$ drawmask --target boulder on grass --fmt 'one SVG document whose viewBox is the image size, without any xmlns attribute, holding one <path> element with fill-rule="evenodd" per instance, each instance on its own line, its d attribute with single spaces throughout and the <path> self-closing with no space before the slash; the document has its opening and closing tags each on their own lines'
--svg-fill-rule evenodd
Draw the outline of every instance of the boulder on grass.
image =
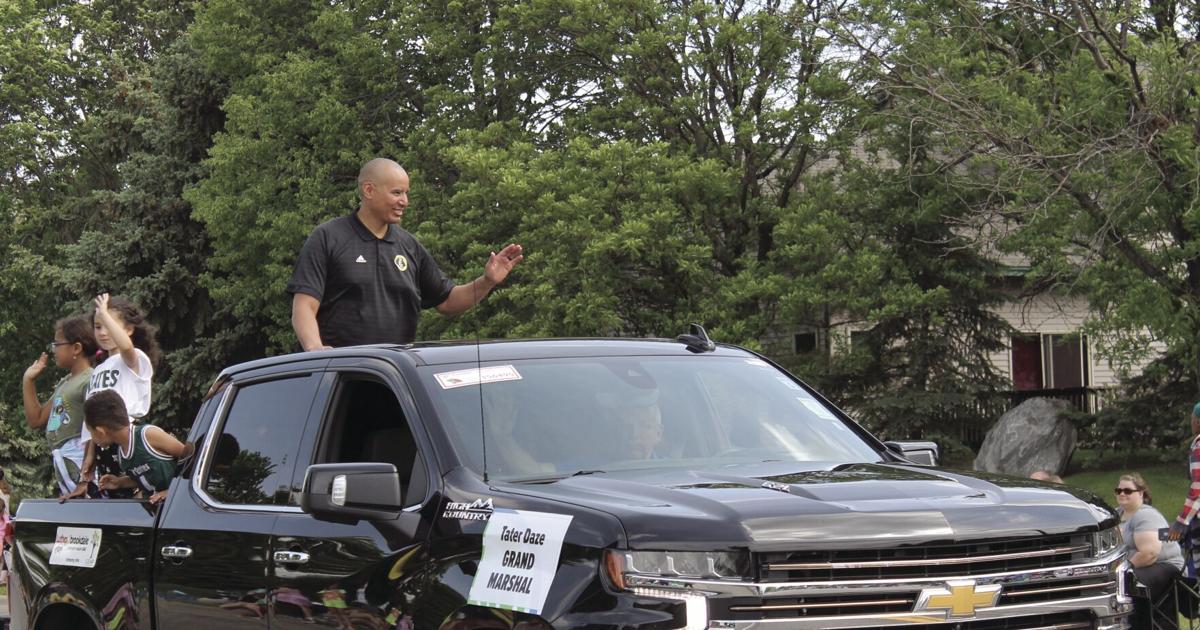
<svg viewBox="0 0 1200 630">
<path fill-rule="evenodd" d="M 988 432 L 974 464 L 974 470 L 1026 476 L 1040 469 L 1059 476 L 1064 472 L 1077 441 L 1076 428 L 1061 414 L 1071 407 L 1066 401 L 1046 398 L 1031 398 L 1005 413 Z"/>
</svg>

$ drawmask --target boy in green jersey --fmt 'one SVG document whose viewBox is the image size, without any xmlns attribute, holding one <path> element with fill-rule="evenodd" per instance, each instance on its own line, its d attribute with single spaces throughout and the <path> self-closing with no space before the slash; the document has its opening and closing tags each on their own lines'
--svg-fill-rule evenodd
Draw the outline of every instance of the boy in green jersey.
<svg viewBox="0 0 1200 630">
<path fill-rule="evenodd" d="M 166 496 L 168 487 L 176 469 L 176 460 L 184 456 L 187 446 L 160 428 L 150 425 L 131 425 L 124 401 L 114 390 L 103 390 L 95 394 L 84 403 L 84 419 L 98 447 L 106 447 L 112 444 L 118 444 L 117 460 L 124 474 L 120 475 L 106 474 L 98 482 L 102 489 L 136 488 L 143 497 L 148 497 L 151 504 L 160 503 Z"/>
</svg>

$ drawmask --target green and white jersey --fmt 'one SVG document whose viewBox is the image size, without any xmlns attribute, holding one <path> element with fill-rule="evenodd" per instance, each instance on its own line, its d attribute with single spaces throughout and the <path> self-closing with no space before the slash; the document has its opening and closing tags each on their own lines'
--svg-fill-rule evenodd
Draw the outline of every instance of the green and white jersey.
<svg viewBox="0 0 1200 630">
<path fill-rule="evenodd" d="M 125 474 L 135 479 L 144 493 L 149 494 L 167 489 L 176 469 L 175 460 L 170 456 L 159 452 L 152 447 L 146 437 L 146 433 L 149 427 L 144 425 L 131 426 L 129 444 L 121 446 L 118 450 L 118 463 Z"/>
</svg>

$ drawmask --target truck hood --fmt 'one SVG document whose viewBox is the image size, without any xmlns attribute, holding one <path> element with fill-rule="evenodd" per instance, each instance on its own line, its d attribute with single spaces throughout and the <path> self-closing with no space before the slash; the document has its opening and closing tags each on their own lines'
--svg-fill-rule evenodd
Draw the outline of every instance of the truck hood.
<svg viewBox="0 0 1200 630">
<path fill-rule="evenodd" d="M 1029 536 L 1090 530 L 1115 524 L 1115 513 L 1097 497 L 1087 491 L 1015 477 L 886 464 L 846 464 L 799 470 L 797 464 L 766 463 L 709 470 L 643 470 L 581 475 L 541 484 L 504 484 L 509 492 L 592 508 L 612 514 L 625 526 L 629 548 L 786 550 L 820 545 L 824 548 L 852 548 L 887 547 L 922 542 Z"/>
</svg>

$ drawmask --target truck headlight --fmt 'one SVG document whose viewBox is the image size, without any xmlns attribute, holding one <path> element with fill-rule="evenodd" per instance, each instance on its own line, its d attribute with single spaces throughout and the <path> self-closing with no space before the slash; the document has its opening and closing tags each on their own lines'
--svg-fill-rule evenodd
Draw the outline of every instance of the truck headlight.
<svg viewBox="0 0 1200 630">
<path fill-rule="evenodd" d="M 1115 526 L 1097 532 L 1092 535 L 1092 558 L 1099 558 L 1107 556 L 1123 547 L 1123 540 L 1119 527 Z"/>
<path fill-rule="evenodd" d="M 672 579 L 741 580 L 748 574 L 750 562 L 748 553 L 744 552 L 645 551 L 607 550 L 604 565 L 611 582 L 620 589 L 626 589 L 625 577 L 631 575 Z"/>
</svg>

